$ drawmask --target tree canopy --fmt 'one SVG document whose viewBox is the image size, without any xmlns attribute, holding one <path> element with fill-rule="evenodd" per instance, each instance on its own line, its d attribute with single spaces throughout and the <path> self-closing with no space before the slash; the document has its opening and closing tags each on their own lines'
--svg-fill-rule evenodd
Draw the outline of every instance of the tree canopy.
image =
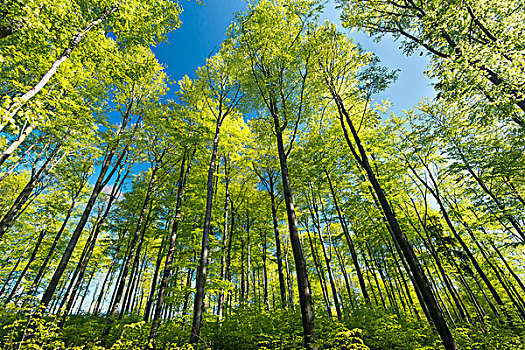
<svg viewBox="0 0 525 350">
<path fill-rule="evenodd" d="M 524 95 L 524 5 L 510 0 L 457 1 L 367 0 L 336 0 L 343 26 L 363 31 L 378 41 L 392 35 L 406 55 L 418 53 L 429 56 L 428 76 L 435 82 L 436 99 L 424 99 L 398 116 L 390 111 L 388 102 L 375 99 L 396 80 L 396 72 L 386 69 L 373 52 L 368 52 L 330 21 L 321 22 L 322 0 L 261 0 L 247 3 L 245 10 L 235 14 L 222 42 L 199 69 L 173 82 L 152 49 L 180 26 L 181 5 L 173 0 L 121 1 L 10 1 L 1 2 L 0 17 L 0 260 L 0 349 L 447 349 L 524 349 L 525 303 Z"/>
</svg>

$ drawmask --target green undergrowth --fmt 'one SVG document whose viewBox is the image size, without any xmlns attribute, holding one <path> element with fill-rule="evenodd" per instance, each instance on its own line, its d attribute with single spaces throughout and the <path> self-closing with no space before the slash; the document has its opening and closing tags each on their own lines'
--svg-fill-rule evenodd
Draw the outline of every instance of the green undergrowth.
<svg viewBox="0 0 525 350">
<path fill-rule="evenodd" d="M 146 348 L 150 329 L 150 324 L 143 321 L 138 317 L 129 316 L 115 322 L 109 337 L 104 341 L 102 335 L 107 324 L 106 317 L 95 315 L 76 315 L 69 317 L 62 330 L 57 327 L 58 318 L 50 316 L 42 317 L 28 316 L 35 313 L 28 310 L 16 313 L 11 310 L 1 311 L 0 350 L 28 349 L 41 350 L 47 349 L 60 350 L 101 350 L 105 349 L 118 350 L 137 350 Z M 345 315 L 342 320 L 331 321 L 323 314 L 323 310 L 317 310 L 316 327 L 319 348 L 326 350 L 419 350 L 442 349 L 437 335 L 428 325 L 424 318 L 402 316 L 395 313 L 364 308 Z M 222 321 L 215 316 L 205 317 L 202 329 L 202 340 L 197 349 L 249 350 L 254 349 L 304 349 L 301 316 L 298 310 L 276 310 L 268 311 L 255 308 L 243 308 L 231 311 Z M 457 327 L 453 333 L 460 349 L 477 350 L 525 350 L 525 333 L 522 324 L 503 325 L 497 322 L 491 323 L 488 319 L 482 324 Z M 176 350 L 190 350 L 195 349 L 186 343 L 189 338 L 190 320 L 188 316 L 183 324 L 182 319 L 165 321 L 159 329 L 157 345 L 159 349 Z"/>
</svg>

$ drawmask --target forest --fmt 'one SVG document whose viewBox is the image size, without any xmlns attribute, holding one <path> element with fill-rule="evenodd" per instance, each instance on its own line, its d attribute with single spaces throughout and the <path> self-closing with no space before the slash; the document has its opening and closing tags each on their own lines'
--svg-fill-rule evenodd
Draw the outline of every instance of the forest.
<svg viewBox="0 0 525 350">
<path fill-rule="evenodd" d="M 292 349 L 321 350 L 525 349 L 525 3 L 515 0 L 335 0 L 344 29 L 321 19 L 324 0 L 260 0 L 247 2 L 245 10 L 235 14 L 221 44 L 190 77 L 173 82 L 151 49 L 180 27 L 184 1 L 159 0 L 2 0 L 0 8 L 0 323 L 0 350 L 130 349 Z M 389 101 L 377 98 L 398 76 L 346 34 L 357 29 L 375 39 L 393 38 L 405 55 L 425 55 L 436 98 L 424 99 L 403 113 L 393 113 Z"/>
</svg>

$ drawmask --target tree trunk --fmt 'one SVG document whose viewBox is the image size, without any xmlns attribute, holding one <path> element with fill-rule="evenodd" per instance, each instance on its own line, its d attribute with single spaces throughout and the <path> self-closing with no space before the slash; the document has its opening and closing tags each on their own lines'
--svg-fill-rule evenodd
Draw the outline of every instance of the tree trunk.
<svg viewBox="0 0 525 350">
<path fill-rule="evenodd" d="M 129 144 L 124 147 L 124 149 L 117 158 L 112 170 L 109 170 L 117 149 L 118 144 L 110 146 L 108 143 L 107 149 L 108 151 L 105 156 L 101 165 L 99 176 L 98 176 L 89 199 L 86 205 L 82 215 L 74 231 L 71 236 L 70 240 L 62 257 L 41 300 L 41 304 L 46 308 L 55 291 L 59 281 L 65 270 L 80 236 L 90 216 L 93 207 L 99 195 L 112 177 L 121 163 L 128 150 Z M 115 136 L 118 137 L 122 134 L 126 126 L 129 121 L 134 102 L 132 97 L 126 107 L 120 128 Z M 134 130 L 135 131 L 139 123 L 137 123 Z"/>
<path fill-rule="evenodd" d="M 511 274 L 521 288 L 522 292 L 525 292 L 525 286 L 521 279 L 509 265 L 505 258 L 503 256 L 499 249 L 497 247 L 491 239 L 490 243 L 493 248 L 497 254 L 504 264 L 507 269 Z"/>
<path fill-rule="evenodd" d="M 288 259 L 288 253 L 289 249 L 287 248 L 285 251 L 285 258 L 284 256 L 287 279 L 288 297 L 289 307 L 293 310 L 295 310 L 294 296 L 293 289 L 291 272 Z"/>
<path fill-rule="evenodd" d="M 38 287 L 39 283 L 45 272 L 48 264 L 53 254 L 62 234 L 64 231 L 76 205 L 76 201 L 80 195 L 82 189 L 85 182 L 84 181 L 72 199 L 72 202 L 69 208 L 65 218 L 59 230 L 56 234 L 55 238 L 49 250 L 47 255 L 39 269 L 39 270 L 30 288 L 29 294 L 33 295 Z"/>
<path fill-rule="evenodd" d="M 267 311 L 269 311 L 270 307 L 268 295 L 268 290 L 267 269 L 267 242 L 266 231 L 261 231 L 261 233 L 264 232 L 263 235 L 262 259 L 263 261 L 262 277 L 263 281 L 263 302 L 265 305 Z"/>
<path fill-rule="evenodd" d="M 24 204 L 28 201 L 34 189 L 42 180 L 56 163 L 51 164 L 61 147 L 60 143 L 54 147 L 54 148 L 50 155 L 46 159 L 37 172 L 33 167 L 31 178 L 19 194 L 10 208 L 5 214 L 0 222 L 0 241 L 3 236 L 15 222 L 17 216 L 22 213 Z"/>
<path fill-rule="evenodd" d="M 343 275 L 348 296 L 348 300 L 352 309 L 354 309 L 355 308 L 354 301 L 358 301 L 355 297 L 351 287 L 350 284 L 347 271 L 346 272 L 345 264 L 343 260 L 340 252 L 336 245 L 333 246 L 333 247 L 336 253 L 337 258 L 338 260 L 339 266 Z M 372 304 L 369 301 L 368 304 Z"/>
<path fill-rule="evenodd" d="M 407 164 L 411 170 L 418 179 L 429 191 L 436 200 L 444 219 L 453 235 L 461 247 L 468 257 L 477 272 L 489 290 L 495 302 L 504 310 L 505 308 L 504 303 L 492 283 L 479 264 L 477 260 L 461 236 L 460 236 L 452 222 L 445 207 L 435 179 L 425 163 L 423 164 L 428 171 L 433 187 L 431 186 L 419 176 L 413 167 L 407 162 Z M 494 313 L 498 316 L 498 312 Z"/>
<path fill-rule="evenodd" d="M 339 221 L 343 230 L 351 255 L 353 264 L 357 275 L 361 291 L 366 304 L 368 304 L 371 302 L 367 291 L 366 286 L 362 272 L 359 263 L 358 258 L 353 241 L 349 232 L 348 226 L 345 219 L 340 210 L 336 194 L 331 181 L 329 174 L 325 168 L 325 174 L 326 174 L 331 193 L 338 216 Z"/>
<path fill-rule="evenodd" d="M 8 285 L 11 279 L 11 277 L 16 271 L 23 257 L 27 251 L 28 250 L 29 250 L 30 245 L 28 244 L 18 259 L 15 265 L 8 275 L 0 291 L 0 297 L 5 292 Z"/>
<path fill-rule="evenodd" d="M 246 215 L 246 231 L 247 235 L 246 246 L 246 252 L 247 252 L 246 256 L 247 260 L 246 271 L 246 280 L 245 299 L 249 304 L 250 302 L 250 297 L 249 292 L 250 294 L 251 272 L 251 254 L 250 233 L 250 222 L 249 213 L 247 210 Z"/>
<path fill-rule="evenodd" d="M 344 105 L 343 99 L 337 93 L 333 85 L 329 85 L 331 94 L 335 101 L 338 109 L 341 125 L 348 145 L 354 157 L 365 171 L 379 202 L 381 207 L 390 227 L 394 239 L 402 252 L 413 275 L 415 281 L 430 315 L 433 322 L 440 336 L 446 350 L 458 350 L 457 346 L 443 314 L 439 306 L 435 296 L 430 287 L 428 280 L 423 271 L 410 243 L 402 231 L 394 215 L 391 207 L 369 163 L 367 155 L 351 119 Z M 346 130 L 345 119 L 348 124 L 357 147 L 359 154 L 357 152 L 349 138 Z"/>
<path fill-rule="evenodd" d="M 281 170 L 281 175 L 284 197 L 286 208 L 290 238 L 296 270 L 304 336 L 305 346 L 307 350 L 318 350 L 314 319 L 314 310 L 308 277 L 307 267 L 298 232 L 296 215 L 293 201 L 288 170 L 287 156 L 284 148 L 283 137 L 278 115 L 276 109 L 275 105 L 272 114 Z"/>
<path fill-rule="evenodd" d="M 223 222 L 222 249 L 221 260 L 221 267 L 220 274 L 221 282 L 224 284 L 226 280 L 226 261 L 228 238 L 228 221 L 229 199 L 229 182 L 230 184 L 229 171 L 230 166 L 229 163 L 229 153 L 228 156 L 224 157 L 225 193 L 224 215 Z M 221 288 L 218 299 L 218 303 L 217 314 L 220 320 L 223 316 L 225 297 L 224 290 L 225 289 Z"/>
<path fill-rule="evenodd" d="M 59 328 L 62 328 L 65 322 L 66 317 L 70 312 L 73 305 L 73 302 L 78 292 L 95 246 L 99 234 L 110 212 L 112 206 L 129 173 L 129 168 L 124 176 L 120 179 L 123 168 L 121 167 L 119 171 L 110 195 L 104 212 L 100 218 L 96 223 L 92 237 L 86 244 L 87 249 L 86 253 L 82 256 L 77 269 L 78 271 L 78 276 L 74 287 L 64 310 L 61 322 L 59 324 Z M 67 292 L 64 301 L 69 298 Z M 73 276 L 71 283 L 76 279 Z M 93 275 L 93 273 L 90 278 L 90 282 Z"/>
<path fill-rule="evenodd" d="M 328 318 L 331 321 L 333 321 L 333 316 L 331 308 L 325 279 L 324 272 L 319 262 L 318 253 L 316 247 L 314 246 L 312 238 L 309 230 L 306 223 L 305 225 L 311 250 L 311 254 L 313 258 L 316 270 L 321 287 L 324 302 Z"/>
<path fill-rule="evenodd" d="M 4 301 L 4 305 L 7 305 L 12 299 L 15 295 L 19 287 L 29 268 L 31 264 L 35 259 L 38 251 L 40 247 L 42 241 L 47 231 L 46 229 L 42 229 L 40 234 L 38 238 L 32 253 L 29 259 L 20 275 L 6 300 Z"/>
<path fill-rule="evenodd" d="M 44 88 L 56 72 L 60 65 L 69 58 L 71 54 L 84 38 L 88 31 L 95 27 L 105 20 L 114 12 L 118 9 L 115 5 L 106 9 L 101 16 L 93 20 L 81 31 L 75 34 L 71 39 L 68 45 L 64 50 L 59 58 L 52 64 L 50 68 L 42 77 L 36 85 L 14 101 L 8 109 L 9 120 L 13 119 L 20 109 L 32 98 Z M 9 158 L 18 147 L 33 130 L 36 126 L 33 121 L 16 140 L 0 155 L 0 166 Z M 5 126 L 1 126 L 0 130 L 4 127 Z"/>
<path fill-rule="evenodd" d="M 155 295 L 156 286 L 161 265 L 165 242 L 165 238 L 164 237 L 158 251 L 157 258 L 155 266 L 154 274 L 151 281 L 150 289 L 148 299 L 146 303 L 143 320 L 148 323 L 150 315 L 152 306 L 154 301 Z"/>
<path fill-rule="evenodd" d="M 114 272 L 113 268 L 115 264 L 115 260 L 120 250 L 121 246 L 120 244 L 119 244 L 115 253 L 112 259 L 109 267 L 101 287 L 99 295 L 96 301 L 96 303 L 93 312 L 94 314 L 98 314 L 101 310 L 102 305 L 105 300 L 105 296 L 110 288 L 105 288 L 109 281 L 109 286 L 111 286 L 113 278 Z"/>
<path fill-rule="evenodd" d="M 210 225 L 212 212 L 213 192 L 213 178 L 219 139 L 220 129 L 223 119 L 220 115 L 217 119 L 215 134 L 213 141 L 211 157 L 209 165 L 207 183 L 207 193 L 206 208 L 200 258 L 199 265 L 197 272 L 196 289 L 194 303 L 193 318 L 191 334 L 189 344 L 197 344 L 200 339 L 200 332 L 202 319 L 202 315 L 204 307 L 204 290 L 206 282 L 206 275 L 208 260 L 209 239 Z"/>
<path fill-rule="evenodd" d="M 141 228 L 141 233 L 140 238 L 138 241 L 136 250 L 130 275 L 130 280 L 127 286 L 128 287 L 124 296 L 122 307 L 121 311 L 119 315 L 119 321 L 126 314 L 130 311 L 133 298 L 133 293 L 139 282 L 140 277 L 142 269 L 140 267 L 140 255 L 142 251 L 142 247 L 144 240 L 146 230 L 150 220 L 151 214 L 153 208 L 153 204 L 154 203 L 150 202 L 148 212 Z M 144 256 L 145 259 L 146 252 L 145 251 Z M 147 247 L 145 250 L 147 251 Z"/>
<path fill-rule="evenodd" d="M 287 302 L 286 293 L 286 288 L 284 278 L 281 247 L 279 229 L 278 231 L 277 210 L 275 201 L 274 184 L 273 174 L 269 174 L 269 190 L 271 201 L 272 220 L 273 224 L 274 233 L 276 250 L 277 268 L 278 272 L 281 302 L 281 307 L 285 307 Z"/>
<path fill-rule="evenodd" d="M 152 172 L 145 197 L 142 206 L 137 222 L 137 223 L 130 246 L 129 253 L 129 257 L 133 256 L 135 251 L 135 247 L 139 238 L 140 233 L 146 212 L 147 209 L 150 202 L 150 198 L 153 191 L 154 185 L 156 178 L 156 174 L 158 170 L 158 163 L 152 170 Z M 106 328 L 103 334 L 104 341 L 107 341 L 107 337 L 111 331 L 112 325 L 122 297 L 129 268 L 131 264 L 131 259 L 127 259 L 123 268 L 121 277 L 118 282 L 115 294 L 115 299 L 111 308 L 108 313 L 109 315 Z"/>
<path fill-rule="evenodd" d="M 342 321 L 342 314 L 336 285 L 331 265 L 332 258 L 331 247 L 329 252 L 327 252 L 326 245 L 323 235 L 319 215 L 319 208 L 315 199 L 315 194 L 312 186 L 311 185 L 312 195 L 312 203 L 314 211 L 315 217 L 311 217 L 314 219 L 314 225 L 316 229 L 320 242 L 328 274 L 333 298 L 336 309 L 337 316 L 339 321 Z M 326 216 L 322 199 L 320 199 L 321 209 L 326 223 L 325 226 L 326 230 L 329 232 L 330 228 L 331 220 L 329 221 Z"/>
</svg>

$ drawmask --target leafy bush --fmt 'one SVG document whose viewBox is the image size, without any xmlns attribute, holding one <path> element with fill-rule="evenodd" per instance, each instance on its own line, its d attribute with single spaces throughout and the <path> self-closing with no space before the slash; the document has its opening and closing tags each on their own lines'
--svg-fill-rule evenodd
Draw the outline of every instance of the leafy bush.
<svg viewBox="0 0 525 350">
<path fill-rule="evenodd" d="M 464 328 L 456 328 L 454 331 L 454 336 L 459 347 L 466 350 L 525 350 L 525 330 L 523 324 L 515 325 L 511 328 L 505 327 L 497 322 L 486 319 L 484 326 L 478 325 L 476 327 Z"/>
<path fill-rule="evenodd" d="M 143 322 L 138 316 L 126 317 L 114 323 L 104 348 L 101 337 L 107 324 L 107 318 L 96 315 L 76 315 L 69 317 L 63 329 L 57 328 L 57 318 L 40 316 L 33 307 L 27 306 L 22 310 L 7 309 L 0 312 L 1 350 L 27 349 L 36 350 L 143 350 L 147 346 L 150 324 Z M 363 308 L 345 314 L 342 321 L 331 321 L 320 309 L 316 316 L 315 325 L 320 350 L 434 350 L 443 348 L 436 333 L 428 325 L 425 319 L 409 315 L 401 315 L 376 309 Z M 222 320 L 210 314 L 204 318 L 202 328 L 202 341 L 195 349 L 237 350 L 266 349 L 304 349 L 301 315 L 299 310 L 260 310 L 254 306 L 234 310 Z M 461 350 L 525 350 L 525 334 L 524 325 L 519 323 L 503 325 L 488 318 L 483 325 L 468 325 L 454 330 L 454 336 Z M 187 315 L 184 326 L 180 319 L 164 322 L 158 330 L 157 347 L 164 350 L 194 350 L 187 342 L 190 336 L 191 318 Z"/>
</svg>

